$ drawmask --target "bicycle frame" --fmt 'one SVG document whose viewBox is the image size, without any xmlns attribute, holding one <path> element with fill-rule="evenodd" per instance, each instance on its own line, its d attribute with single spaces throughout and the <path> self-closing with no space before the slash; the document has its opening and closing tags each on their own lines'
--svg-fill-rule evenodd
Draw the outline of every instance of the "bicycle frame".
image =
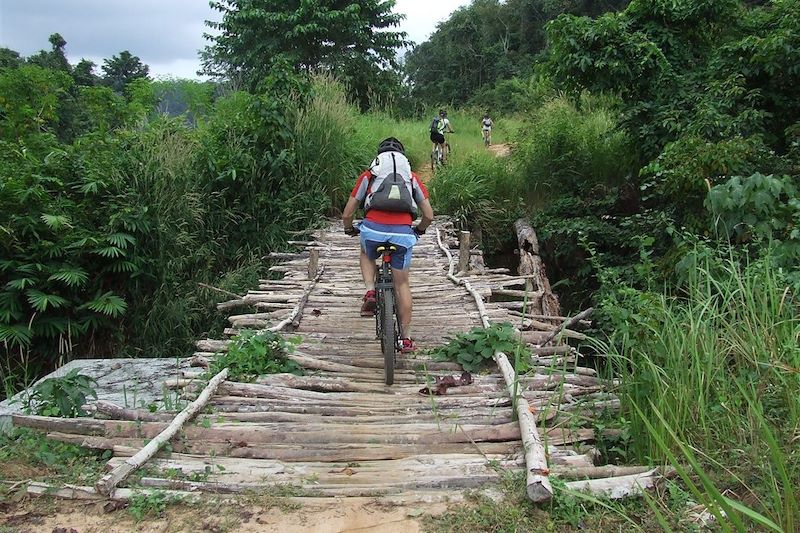
<svg viewBox="0 0 800 533">
<path fill-rule="evenodd" d="M 382 262 L 377 274 L 376 285 L 376 335 L 381 341 L 381 348 L 384 355 L 385 383 L 390 386 L 393 382 L 394 367 L 396 362 L 396 353 L 398 349 L 400 336 L 392 271 L 390 267 L 391 253 L 397 250 L 396 246 L 386 242 L 375 249 L 382 254 Z M 386 309 L 387 305 L 391 305 L 391 309 Z"/>
</svg>

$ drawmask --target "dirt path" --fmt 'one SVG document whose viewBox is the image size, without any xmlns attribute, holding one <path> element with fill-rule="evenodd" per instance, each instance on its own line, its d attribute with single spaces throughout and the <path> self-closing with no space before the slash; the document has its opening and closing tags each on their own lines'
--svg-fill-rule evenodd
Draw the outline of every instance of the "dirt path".
<svg viewBox="0 0 800 533">
<path fill-rule="evenodd" d="M 379 504 L 372 498 L 323 498 L 288 506 L 284 504 L 220 504 L 210 507 L 170 506 L 159 516 L 150 516 L 139 523 L 126 511 L 104 512 L 103 503 L 84 503 L 65 501 L 48 501 L 40 499 L 24 502 L 13 508 L 3 508 L 0 514 L 0 529 L 17 532 L 30 532 L 123 533 L 134 531 L 142 533 L 198 531 L 202 532 L 319 533 L 367 532 L 371 533 L 418 532 L 423 530 L 419 518 L 424 514 L 437 514 L 447 509 L 445 504 L 418 506 L 395 506 Z"/>
<path fill-rule="evenodd" d="M 493 152 L 497 157 L 505 157 L 511 155 L 511 145 L 507 143 L 503 143 L 488 146 L 489 151 Z"/>
</svg>

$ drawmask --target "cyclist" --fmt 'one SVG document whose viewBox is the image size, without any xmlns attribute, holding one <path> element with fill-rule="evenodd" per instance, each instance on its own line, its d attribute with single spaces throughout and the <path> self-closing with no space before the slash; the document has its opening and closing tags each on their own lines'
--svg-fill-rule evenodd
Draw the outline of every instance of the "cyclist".
<svg viewBox="0 0 800 533">
<path fill-rule="evenodd" d="M 447 117 L 447 113 L 444 109 L 440 109 L 438 115 L 432 122 L 430 130 L 430 138 L 434 145 L 433 149 L 435 149 L 437 145 L 441 151 L 443 163 L 446 159 L 445 147 L 446 143 L 445 132 L 454 133 L 450 122 Z"/>
<path fill-rule="evenodd" d="M 491 145 L 491 132 L 493 123 L 488 113 L 486 113 L 483 118 L 481 122 L 482 133 L 485 145 Z"/>
<path fill-rule="evenodd" d="M 375 281 L 377 271 L 375 262 L 380 256 L 376 249 L 381 243 L 390 242 L 398 248 L 390 255 L 402 345 L 401 352 L 405 353 L 413 351 L 415 347 L 411 336 L 412 300 L 409 279 L 412 250 L 418 239 L 426 230 L 433 220 L 433 211 L 428 198 L 428 192 L 424 185 L 412 171 L 401 142 L 395 138 L 391 137 L 380 142 L 377 156 L 368 169 L 359 176 L 343 212 L 342 218 L 345 233 L 352 236 L 360 233 L 360 267 L 366 289 L 361 310 L 361 316 L 373 316 L 376 308 Z M 353 226 L 354 214 L 361 204 L 365 210 L 365 217 L 358 227 Z M 411 227 L 418 207 L 423 216 L 417 226 Z"/>
</svg>

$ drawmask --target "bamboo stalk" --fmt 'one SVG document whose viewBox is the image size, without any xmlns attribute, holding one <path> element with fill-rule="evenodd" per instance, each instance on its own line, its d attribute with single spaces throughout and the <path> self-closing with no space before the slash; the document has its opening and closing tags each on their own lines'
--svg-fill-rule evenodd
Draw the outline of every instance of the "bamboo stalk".
<svg viewBox="0 0 800 533">
<path fill-rule="evenodd" d="M 540 437 L 529 405 L 526 399 L 520 395 L 516 399 L 516 409 L 519 421 L 520 436 L 525 447 L 526 475 L 526 493 L 533 502 L 541 502 L 550 500 L 553 495 L 553 490 L 548 477 L 549 473 L 544 446 Z M 437 227 L 437 239 L 440 247 L 445 253 L 450 263 L 447 276 L 455 283 L 463 285 L 473 296 L 480 313 L 481 320 L 485 328 L 489 326 L 489 321 L 483 300 L 466 280 L 459 280 L 452 274 L 453 268 L 452 254 L 442 244 L 440 231 Z M 496 351 L 494 358 L 503 375 L 509 394 L 513 399 L 518 393 L 516 385 L 516 375 L 505 354 Z"/>
</svg>

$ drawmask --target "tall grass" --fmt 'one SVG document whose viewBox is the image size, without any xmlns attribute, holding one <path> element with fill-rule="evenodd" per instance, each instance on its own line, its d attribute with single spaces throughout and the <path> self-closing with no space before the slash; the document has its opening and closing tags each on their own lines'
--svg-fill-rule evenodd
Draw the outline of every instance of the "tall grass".
<svg viewBox="0 0 800 533">
<path fill-rule="evenodd" d="M 800 507 L 796 499 L 800 491 L 800 346 L 800 308 L 784 274 L 768 255 L 752 261 L 731 255 L 722 256 L 700 249 L 693 254 L 694 262 L 687 271 L 687 280 L 680 295 L 659 297 L 647 302 L 630 291 L 628 309 L 633 309 L 608 348 L 621 384 L 620 393 L 625 417 L 632 421 L 635 451 L 641 461 L 667 461 L 673 463 L 701 503 L 726 512 L 716 514 L 725 527 L 741 529 L 741 515 L 769 528 L 769 520 L 787 531 L 795 531 L 800 521 Z"/>
<path fill-rule="evenodd" d="M 628 136 L 618 128 L 618 113 L 607 99 L 584 94 L 577 102 L 563 96 L 554 97 L 529 115 L 528 120 L 516 136 L 516 149 L 514 155 L 518 170 L 526 181 L 527 200 L 532 204 L 539 204 L 554 191 L 574 190 L 586 192 L 597 184 L 611 186 L 621 183 L 634 170 L 635 150 Z"/>
<path fill-rule="evenodd" d="M 384 112 L 373 112 L 359 116 L 357 126 L 362 137 L 367 143 L 376 147 L 378 142 L 386 137 L 393 136 L 401 140 L 414 169 L 426 168 L 430 163 L 432 144 L 429 137 L 431 123 L 438 109 L 434 108 L 428 111 L 423 119 L 405 120 L 398 120 Z M 482 112 L 476 109 L 448 111 L 448 117 L 455 133 L 446 135 L 451 148 L 451 164 L 465 163 L 472 155 L 487 152 L 483 145 L 480 123 Z M 513 117 L 492 117 L 495 123 L 492 136 L 493 143 L 498 144 L 509 140 L 520 125 L 520 120 Z"/>
<path fill-rule="evenodd" d="M 493 154 L 483 151 L 474 154 L 463 162 L 450 164 L 438 170 L 429 186 L 432 204 L 436 212 L 450 214 L 459 228 L 472 231 L 480 231 L 484 249 L 490 252 L 499 248 L 514 235 L 513 222 L 524 212 L 520 197 L 521 184 L 519 179 L 511 170 L 509 161 L 505 158 L 497 158 Z"/>
<path fill-rule="evenodd" d="M 294 136 L 295 176 L 307 183 L 310 188 L 318 188 L 321 194 L 327 193 L 333 209 L 341 209 L 346 201 L 354 182 L 355 176 L 362 171 L 374 156 L 374 149 L 359 130 L 359 112 L 347 99 L 345 88 L 331 76 L 319 75 L 314 77 L 312 84 L 312 96 L 298 111 L 294 126 Z"/>
</svg>

